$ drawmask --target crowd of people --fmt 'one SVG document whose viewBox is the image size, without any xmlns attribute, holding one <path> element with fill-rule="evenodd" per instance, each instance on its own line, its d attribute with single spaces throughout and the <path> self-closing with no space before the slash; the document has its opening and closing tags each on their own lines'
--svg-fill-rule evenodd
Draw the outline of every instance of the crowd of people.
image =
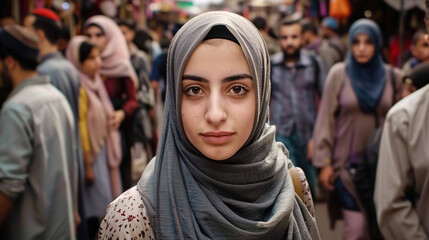
<svg viewBox="0 0 429 240">
<path fill-rule="evenodd" d="M 425 144 L 429 135 L 428 121 L 429 43 L 426 29 L 416 31 L 410 50 L 412 55 L 401 70 L 386 63 L 383 56 L 383 37 L 378 25 L 370 19 L 359 19 L 350 26 L 345 42 L 337 32 L 339 25 L 335 18 L 327 17 L 318 23 L 295 13 L 287 16 L 275 26 L 269 26 L 263 17 L 248 19 L 234 13 L 214 11 L 201 14 L 165 33 L 159 43 L 146 30 L 137 30 L 136 23 L 129 19 L 115 20 L 103 15 L 92 16 L 83 23 L 81 33 L 64 42 L 64 30 L 58 14 L 47 8 L 38 8 L 25 18 L 23 25 L 11 24 L 0 29 L 0 235 L 10 239 L 219 239 L 320 239 L 316 221 L 322 221 L 314 210 L 314 201 L 326 200 L 332 228 L 338 219 L 343 219 L 343 239 L 429 239 L 427 170 L 429 154 Z"/>
</svg>

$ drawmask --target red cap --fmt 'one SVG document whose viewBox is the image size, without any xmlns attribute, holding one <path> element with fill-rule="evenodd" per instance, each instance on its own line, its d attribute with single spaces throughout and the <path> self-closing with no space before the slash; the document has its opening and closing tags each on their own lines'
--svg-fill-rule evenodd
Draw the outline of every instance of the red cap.
<svg viewBox="0 0 429 240">
<path fill-rule="evenodd" d="M 39 8 L 37 9 L 36 9 L 32 12 L 34 15 L 44 17 L 50 19 L 54 21 L 57 21 L 61 19 L 59 17 L 56 13 L 49 9 L 45 8 Z"/>
</svg>

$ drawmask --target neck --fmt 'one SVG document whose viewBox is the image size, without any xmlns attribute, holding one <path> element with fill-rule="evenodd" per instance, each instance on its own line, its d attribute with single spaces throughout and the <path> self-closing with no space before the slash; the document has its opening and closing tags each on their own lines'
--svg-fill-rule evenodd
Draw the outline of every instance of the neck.
<svg viewBox="0 0 429 240">
<path fill-rule="evenodd" d="M 296 63 L 298 59 L 296 58 L 285 58 L 285 60 L 284 60 L 286 64 L 295 63 Z"/>
<path fill-rule="evenodd" d="M 47 41 L 40 43 L 39 47 L 39 51 L 40 49 L 39 55 L 43 57 L 44 56 L 51 53 L 55 52 L 59 51 L 58 50 L 57 46 L 47 42 Z"/>
<path fill-rule="evenodd" d="M 12 75 L 12 77 L 14 88 L 15 88 L 24 81 L 29 78 L 34 77 L 37 75 L 36 71 L 32 70 L 20 70 L 22 71 L 18 71 L 16 74 Z"/>
<path fill-rule="evenodd" d="M 133 44 L 132 40 L 131 42 L 127 42 L 128 49 L 132 49 L 131 48 Z"/>
<path fill-rule="evenodd" d="M 310 44 L 313 44 L 319 42 L 319 40 L 320 40 L 318 36 L 312 36 L 310 39 Z"/>
</svg>

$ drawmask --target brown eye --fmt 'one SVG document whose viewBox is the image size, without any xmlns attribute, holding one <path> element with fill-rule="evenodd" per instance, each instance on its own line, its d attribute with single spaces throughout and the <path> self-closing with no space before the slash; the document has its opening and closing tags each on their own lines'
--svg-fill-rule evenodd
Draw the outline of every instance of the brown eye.
<svg viewBox="0 0 429 240">
<path fill-rule="evenodd" d="M 229 91 L 231 94 L 236 95 L 245 95 L 248 91 L 246 87 L 242 85 L 236 85 L 232 87 Z"/>
<path fill-rule="evenodd" d="M 198 96 L 202 94 L 203 94 L 203 92 L 201 88 L 200 87 L 192 86 L 187 88 L 186 87 L 185 93 L 190 96 Z"/>
</svg>

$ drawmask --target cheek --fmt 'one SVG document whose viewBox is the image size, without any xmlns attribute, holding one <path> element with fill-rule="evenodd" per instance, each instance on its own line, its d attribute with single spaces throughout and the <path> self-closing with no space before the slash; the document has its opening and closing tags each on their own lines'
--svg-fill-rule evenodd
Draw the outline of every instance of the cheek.
<svg viewBox="0 0 429 240">
<path fill-rule="evenodd" d="M 97 41 L 96 45 L 99 47 L 100 51 L 103 51 L 107 44 L 107 38 L 105 37 L 101 37 L 97 39 Z"/>
<path fill-rule="evenodd" d="M 357 49 L 358 47 L 354 45 L 351 47 L 351 49 L 352 55 L 355 56 L 357 55 Z"/>
<path fill-rule="evenodd" d="M 202 112 L 201 114 L 201 107 L 197 104 L 192 103 L 188 101 L 184 100 L 185 101 L 182 101 L 181 111 L 181 115 L 183 127 L 187 136 L 188 136 L 199 122 L 199 121 L 203 121 L 201 119 Z"/>
<path fill-rule="evenodd" d="M 373 45 L 369 45 L 371 46 L 368 46 L 368 50 L 369 54 L 371 57 L 374 56 L 375 52 L 375 47 Z"/>
<path fill-rule="evenodd" d="M 250 135 L 255 121 L 256 111 L 256 103 L 255 99 L 248 99 L 245 103 L 238 105 L 233 109 L 231 109 L 230 113 L 234 114 L 235 122 L 236 122 L 238 126 L 240 126 L 245 136 L 245 141 Z"/>
<path fill-rule="evenodd" d="M 82 70 L 87 74 L 91 74 L 93 73 L 94 65 L 92 62 L 89 61 L 85 62 L 82 66 Z"/>
<path fill-rule="evenodd" d="M 295 41 L 294 41 L 296 46 L 300 46 L 303 40 L 303 38 L 301 37 L 297 38 L 296 37 Z"/>
</svg>

